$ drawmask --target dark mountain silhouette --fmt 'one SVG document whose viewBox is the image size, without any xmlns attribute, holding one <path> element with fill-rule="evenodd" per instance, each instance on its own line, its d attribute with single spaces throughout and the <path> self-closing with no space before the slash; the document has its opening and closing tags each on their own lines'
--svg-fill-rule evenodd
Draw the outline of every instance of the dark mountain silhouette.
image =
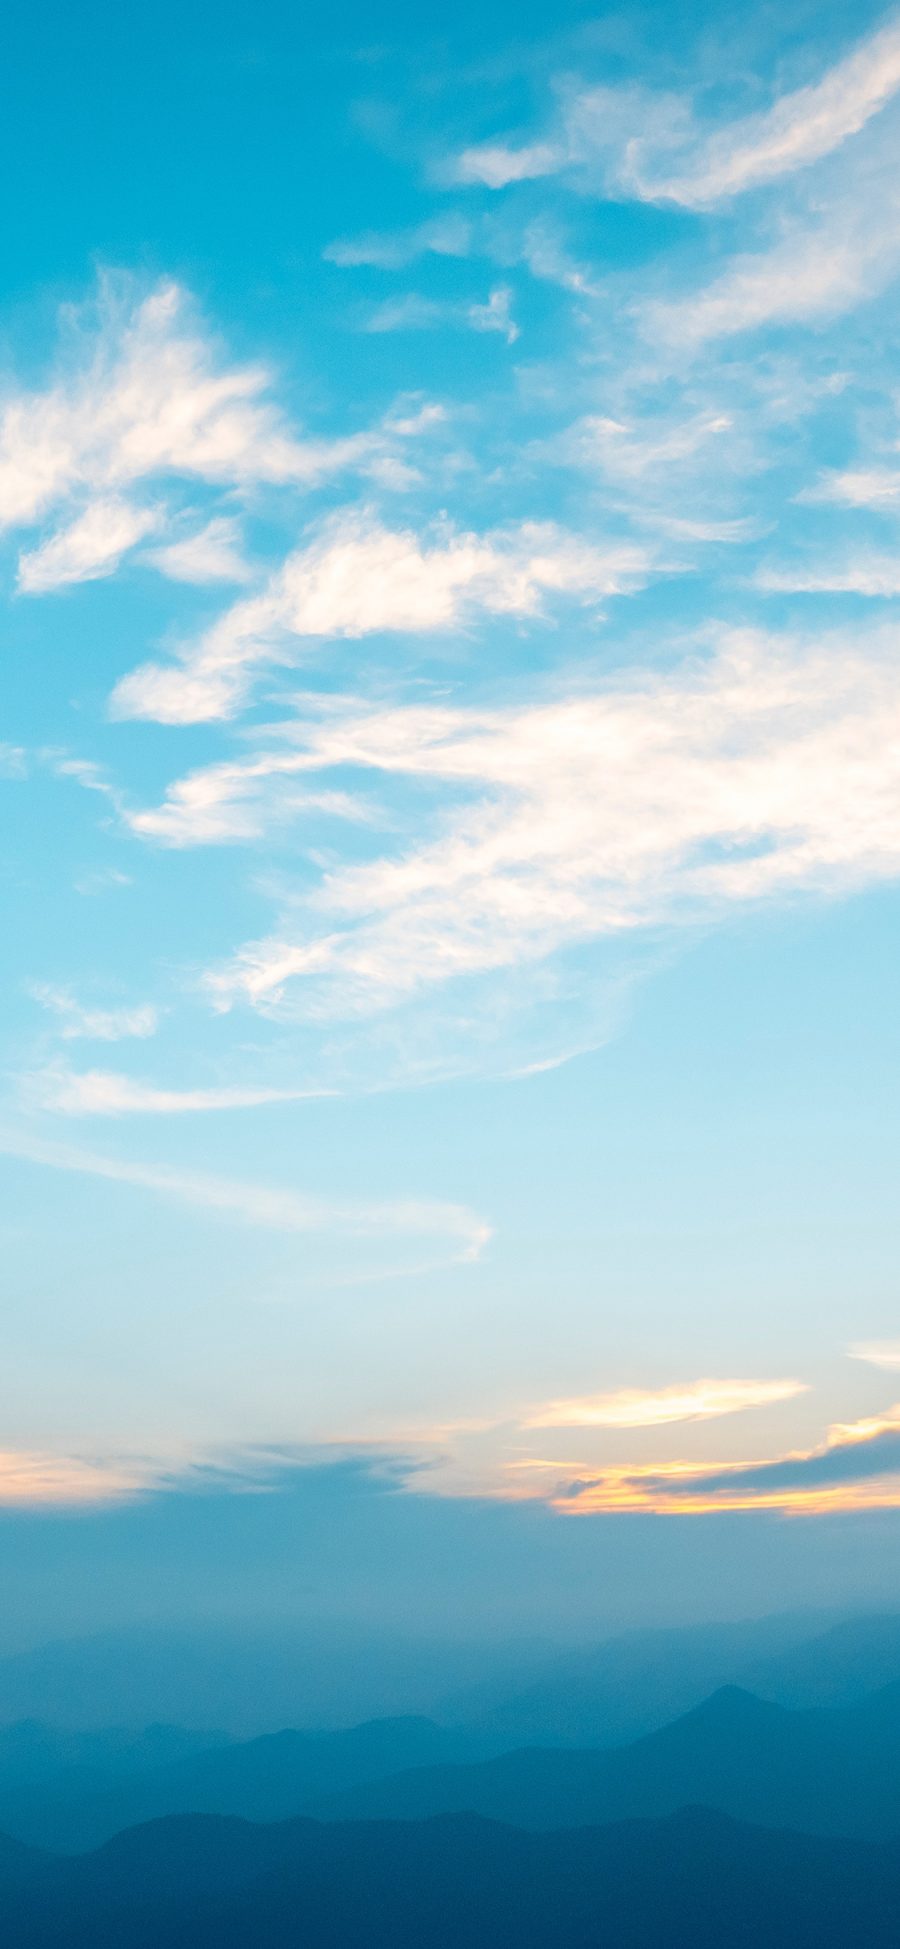
<svg viewBox="0 0 900 1949">
<path fill-rule="evenodd" d="M 234 1814 L 253 1821 L 272 1822 L 302 1813 L 312 1801 L 395 1774 L 401 1769 L 424 1766 L 456 1757 L 480 1757 L 484 1749 L 465 1734 L 446 1732 L 425 1718 L 407 1718 L 370 1722 L 348 1730 L 328 1733 L 286 1731 L 251 1741 L 224 1746 L 116 1780 L 67 1774 L 43 1783 L 0 1791 L 0 1828 L 36 1844 L 72 1853 L 94 1847 L 124 1828 L 176 1813 Z"/>
<path fill-rule="evenodd" d="M 739 1819 L 827 1835 L 900 1836 L 900 1689 L 897 1685 L 852 1709 L 793 1713 L 733 1687 L 721 1690 L 693 1712 L 630 1746 L 606 1751 L 528 1748 L 481 1762 L 419 1769 L 312 1803 L 310 1811 L 323 1819 L 418 1819 L 466 1811 L 526 1828 L 545 1829 L 667 1815 L 693 1803 L 710 1807 Z"/>
<path fill-rule="evenodd" d="M 870 1949 L 896 1949 L 900 1908 L 900 1847 L 768 1832 L 695 1809 L 668 1820 L 535 1835 L 465 1817 L 419 1823 L 318 1826 L 304 1820 L 266 1829 L 208 1817 L 170 1820 L 131 1831 L 89 1857 L 42 1862 L 28 1888 L 0 1887 L 0 1933 L 5 1949 L 273 1949 L 492 1949 L 760 1949 L 842 1949 L 861 1941 Z"/>
</svg>

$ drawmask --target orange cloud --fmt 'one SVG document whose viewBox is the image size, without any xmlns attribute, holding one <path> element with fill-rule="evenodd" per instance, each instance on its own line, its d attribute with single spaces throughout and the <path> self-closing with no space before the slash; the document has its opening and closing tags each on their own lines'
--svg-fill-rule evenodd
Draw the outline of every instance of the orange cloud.
<svg viewBox="0 0 900 1949">
<path fill-rule="evenodd" d="M 70 1456 L 31 1451 L 1 1450 L 0 1455 L 0 1507 L 61 1506 L 88 1505 L 115 1500 L 148 1486 L 148 1471 L 135 1464 L 103 1463 Z"/>
<path fill-rule="evenodd" d="M 816 1449 L 758 1461 L 699 1465 L 680 1461 L 644 1467 L 614 1467 L 590 1478 L 573 1480 L 552 1499 L 554 1507 L 566 1514 L 641 1512 L 684 1515 L 730 1511 L 775 1510 L 788 1514 L 819 1514 L 841 1511 L 900 1507 L 900 1404 L 881 1417 L 831 1427 L 826 1442 Z"/>
</svg>

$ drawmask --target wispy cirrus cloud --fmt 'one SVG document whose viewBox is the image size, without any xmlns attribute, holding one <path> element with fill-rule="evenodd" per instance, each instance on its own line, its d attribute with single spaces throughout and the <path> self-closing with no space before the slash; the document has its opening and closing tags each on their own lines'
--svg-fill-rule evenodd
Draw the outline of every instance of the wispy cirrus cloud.
<svg viewBox="0 0 900 1949">
<path fill-rule="evenodd" d="M 240 523 L 232 517 L 216 517 L 197 530 L 146 552 L 144 558 L 171 580 L 200 586 L 219 583 L 243 583 L 253 579 L 253 571 L 242 552 Z"/>
<path fill-rule="evenodd" d="M 689 548 L 695 565 L 701 561 L 699 550 L 704 543 L 742 544 L 757 537 L 760 517 L 742 512 L 748 487 L 763 468 L 761 457 L 765 414 L 758 399 L 753 411 L 733 393 L 727 409 L 706 399 L 700 405 L 690 398 L 636 412 L 624 400 L 619 415 L 587 413 L 549 440 L 536 443 L 535 458 L 602 488 L 605 500 L 614 504 L 639 533 L 649 531 Z"/>
<path fill-rule="evenodd" d="M 262 367 L 229 367 L 218 347 L 192 318 L 187 296 L 174 282 L 164 282 L 141 298 L 130 280 L 104 279 L 96 305 L 66 317 L 66 339 L 58 370 L 44 391 L 12 393 L 0 414 L 0 525 L 23 525 L 41 518 L 51 506 L 76 492 L 116 494 L 142 480 L 168 472 L 212 483 L 302 478 L 317 473 L 317 458 L 296 440 L 269 399 L 270 374 Z"/>
<path fill-rule="evenodd" d="M 113 1042 L 129 1038 L 147 1039 L 156 1033 L 159 1023 L 159 1009 L 153 1004 L 147 1003 L 111 1008 L 98 1008 L 80 1003 L 68 989 L 48 983 L 30 983 L 29 988 L 30 995 L 58 1021 L 60 1034 L 64 1040 L 83 1039 Z"/>
<path fill-rule="evenodd" d="M 512 293 L 508 287 L 494 287 L 484 302 L 462 302 L 434 300 L 413 292 L 386 300 L 369 313 L 364 328 L 369 333 L 428 330 L 446 326 L 455 326 L 480 332 L 499 333 L 511 345 L 519 338 L 519 329 L 512 316 Z"/>
<path fill-rule="evenodd" d="M 78 1508 L 119 1501 L 160 1482 L 162 1478 L 160 1469 L 147 1461 L 122 1458 L 101 1459 L 73 1454 L 55 1454 L 41 1450 L 0 1450 L 0 1508 Z"/>
<path fill-rule="evenodd" d="M 856 1343 L 848 1349 L 850 1357 L 882 1369 L 900 1369 L 900 1340 Z"/>
<path fill-rule="evenodd" d="M 591 274 L 572 258 L 557 224 L 546 214 L 521 221 L 483 211 L 473 218 L 454 211 L 422 224 L 390 233 L 369 233 L 354 239 L 337 240 L 324 251 L 326 259 L 346 269 L 366 267 L 390 273 L 424 258 L 483 258 L 507 269 L 522 265 L 537 280 L 550 282 L 580 295 L 595 289 Z"/>
<path fill-rule="evenodd" d="M 626 146 L 622 170 L 623 179 L 645 200 L 676 203 L 692 209 L 706 209 L 808 167 L 844 144 L 886 106 L 900 88 L 900 22 L 893 18 L 827 71 L 822 78 L 781 95 L 771 107 L 708 133 L 700 131 L 660 173 L 651 138 L 637 136 Z"/>
<path fill-rule="evenodd" d="M 900 508 L 900 468 L 879 466 L 875 467 L 827 471 L 814 485 L 804 490 L 798 498 L 807 503 L 823 503 L 890 512 Z"/>
<path fill-rule="evenodd" d="M 545 135 L 518 144 L 502 138 L 468 146 L 442 166 L 446 181 L 498 190 L 523 182 L 570 172 L 593 188 L 598 168 L 606 184 L 639 200 L 704 211 L 804 170 L 843 146 L 892 100 L 900 87 L 900 23 L 893 18 L 832 65 L 818 78 L 778 95 L 770 107 L 708 127 L 698 122 L 689 99 L 633 85 L 619 87 L 559 84 L 560 103 L 554 125 Z"/>
<path fill-rule="evenodd" d="M 780 565 L 762 563 L 754 578 L 756 587 L 768 593 L 851 594 L 874 598 L 892 598 L 900 594 L 900 558 L 870 549 L 842 555 L 833 550 L 832 556 Z"/>
<path fill-rule="evenodd" d="M 28 768 L 25 750 L 20 746 L 0 741 L 0 779 L 9 780 L 20 780 L 26 777 Z"/>
<path fill-rule="evenodd" d="M 433 831 L 382 857 L 330 868 L 310 895 L 290 908 L 285 929 L 247 946 L 208 978 L 211 995 L 220 1007 L 242 1000 L 283 1012 L 363 1013 L 399 1004 L 456 979 L 537 965 L 565 948 L 675 924 L 763 899 L 870 884 L 900 873 L 900 748 L 890 726 L 900 726 L 900 690 L 890 632 L 823 644 L 747 631 L 723 635 L 716 653 L 657 674 L 628 675 L 544 700 L 500 709 L 416 705 L 378 710 L 350 704 L 282 728 L 313 774 L 337 766 L 394 777 L 445 781 L 462 800 L 439 815 Z"/>
<path fill-rule="evenodd" d="M 670 478 L 672 471 L 696 466 L 709 467 L 717 448 L 734 437 L 735 425 L 732 414 L 721 411 L 700 410 L 689 413 L 663 414 L 656 412 L 639 421 L 592 414 L 577 420 L 555 444 L 560 460 L 595 471 L 624 485 L 633 486 L 663 473 Z"/>
<path fill-rule="evenodd" d="M 326 260 L 342 268 L 369 267 L 384 270 L 402 269 L 421 256 L 431 254 L 441 257 L 464 258 L 470 253 L 473 235 L 473 224 L 462 212 L 445 212 L 418 225 L 390 232 L 369 232 L 354 238 L 337 239 L 328 245 L 323 254 Z"/>
<path fill-rule="evenodd" d="M 883 289 L 900 267 L 896 201 L 890 184 L 878 188 L 878 213 L 872 219 L 872 186 L 847 198 L 829 218 L 793 221 L 776 243 L 764 250 L 740 252 L 707 287 L 674 296 L 651 300 L 640 308 L 640 324 L 647 337 L 666 346 L 691 351 L 715 341 L 781 324 L 806 325 L 839 317 Z"/>
<path fill-rule="evenodd" d="M 364 1237 L 444 1239 L 452 1256 L 467 1261 L 477 1258 L 491 1237 L 491 1226 L 465 1205 L 437 1199 L 414 1198 L 374 1201 L 309 1196 L 291 1187 L 276 1187 L 93 1152 L 45 1138 L 25 1126 L 0 1126 L 0 1154 L 49 1169 L 118 1183 L 202 1211 L 221 1214 L 226 1220 L 295 1235 L 332 1231 Z"/>
<path fill-rule="evenodd" d="M 806 1383 L 796 1380 L 728 1380 L 708 1379 L 653 1390 L 621 1389 L 609 1394 L 553 1400 L 530 1412 L 521 1425 L 526 1428 L 596 1428 L 615 1429 L 650 1428 L 685 1422 L 703 1421 L 788 1401 L 808 1389 Z"/>
<path fill-rule="evenodd" d="M 78 1510 L 125 1502 L 154 1493 L 183 1493 L 199 1486 L 235 1491 L 278 1489 L 288 1470 L 335 1455 L 327 1446 L 313 1451 L 256 1445 L 233 1451 L 172 1449 L 167 1452 L 86 1454 L 71 1450 L 0 1450 L 0 1508 Z M 385 1471 L 392 1467 L 393 1458 L 384 1458 Z"/>
<path fill-rule="evenodd" d="M 119 682 L 112 699 L 113 715 L 182 723 L 232 716 L 244 702 L 255 668 L 291 655 L 291 640 L 354 638 L 387 631 L 410 634 L 447 631 L 481 615 L 536 616 L 544 600 L 565 595 L 588 603 L 641 586 L 655 568 L 650 546 L 626 538 L 597 545 L 548 523 L 527 523 L 482 534 L 461 532 L 444 523 L 428 534 L 390 528 L 372 514 L 349 510 L 328 519 L 309 542 L 290 555 L 262 593 L 235 605 L 176 665 L 144 664 Z"/>
<path fill-rule="evenodd" d="M 123 808 L 122 817 L 133 834 L 172 848 L 246 842 L 266 836 L 283 822 L 312 815 L 364 824 L 374 823 L 375 813 L 363 795 L 334 790 L 312 790 L 301 778 L 310 771 L 304 755 L 276 747 L 244 760 L 234 760 L 200 768 L 171 784 L 161 805 L 147 808 Z"/>
<path fill-rule="evenodd" d="M 73 1117 L 118 1117 L 128 1115 L 172 1116 L 257 1108 L 282 1103 L 294 1103 L 329 1093 L 322 1090 L 278 1087 L 227 1085 L 204 1088 L 164 1088 L 117 1072 L 101 1070 L 76 1071 L 55 1065 L 25 1073 L 19 1080 L 29 1097 L 46 1110 Z"/>
<path fill-rule="evenodd" d="M 564 166 L 569 157 L 566 147 L 551 141 L 539 141 L 516 148 L 499 140 L 466 147 L 446 168 L 445 172 L 449 180 L 462 184 L 478 184 L 495 190 L 554 174 Z"/>
<path fill-rule="evenodd" d="M 19 560 L 17 585 L 20 593 L 41 594 L 69 584 L 93 580 L 114 574 L 126 554 L 159 526 L 159 511 L 130 505 L 122 500 L 100 499 L 94 501 L 71 523 L 34 549 L 23 553 Z"/>
<path fill-rule="evenodd" d="M 43 391 L 9 388 L 0 412 L 0 529 L 61 522 L 19 558 L 19 589 L 28 595 L 110 574 L 135 544 L 166 524 L 164 507 L 141 507 L 131 497 L 141 482 L 155 481 L 242 492 L 261 487 L 308 489 L 349 470 L 390 485 L 391 469 L 399 480 L 401 449 L 440 417 L 439 411 L 392 409 L 374 426 L 331 437 L 301 436 L 272 397 L 273 375 L 265 365 L 234 365 L 200 318 L 186 290 L 170 279 L 143 293 L 134 279 L 105 275 L 94 304 L 62 313 L 63 335 L 55 369 Z M 234 546 L 232 517 L 209 520 L 190 541 L 176 533 L 154 559 L 162 571 L 184 581 L 244 580 L 247 572 Z"/>
</svg>

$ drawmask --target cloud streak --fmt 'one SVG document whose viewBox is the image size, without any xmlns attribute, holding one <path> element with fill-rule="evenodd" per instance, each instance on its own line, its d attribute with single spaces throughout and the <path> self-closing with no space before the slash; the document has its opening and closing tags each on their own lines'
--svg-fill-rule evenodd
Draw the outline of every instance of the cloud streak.
<svg viewBox="0 0 900 1949">
<path fill-rule="evenodd" d="M 707 209 L 806 168 L 839 148 L 887 105 L 900 88 L 900 23 L 893 19 L 815 82 L 782 95 L 769 110 L 744 118 L 699 139 L 677 163 L 672 174 L 653 175 L 651 141 L 637 137 L 627 145 L 621 173 L 623 182 L 644 200 L 673 203 L 697 210 Z"/>
<path fill-rule="evenodd" d="M 707 1514 L 722 1511 L 772 1510 L 794 1515 L 815 1515 L 866 1508 L 900 1507 L 900 1405 L 875 1418 L 832 1428 L 821 1447 L 765 1461 L 701 1466 L 677 1462 L 662 1467 L 618 1468 L 570 1484 L 557 1495 L 554 1505 L 565 1513 L 587 1514 L 646 1511 L 661 1514 Z"/>
<path fill-rule="evenodd" d="M 289 1188 L 273 1188 L 249 1182 L 109 1156 L 46 1139 L 27 1129 L 0 1128 L 0 1153 L 41 1167 L 127 1185 L 182 1204 L 261 1228 L 298 1235 L 340 1229 L 363 1237 L 388 1236 L 438 1237 L 451 1241 L 460 1260 L 476 1259 L 492 1235 L 490 1226 L 465 1206 L 439 1200 L 414 1199 L 377 1201 L 328 1199 L 308 1196 Z"/>
<path fill-rule="evenodd" d="M 158 1481 L 158 1473 L 150 1464 L 113 1459 L 105 1460 L 28 1450 L 0 1450 L 0 1508 L 79 1508 L 123 1500 Z"/>
<path fill-rule="evenodd" d="M 459 805 L 437 817 L 435 832 L 393 854 L 328 869 L 315 891 L 288 910 L 291 928 L 249 944 L 208 978 L 210 996 L 220 1008 L 242 1000 L 276 1012 L 355 1014 L 398 1004 L 459 978 L 535 966 L 562 950 L 606 939 L 621 941 L 649 927 L 685 925 L 741 905 L 801 894 L 843 891 L 895 877 L 900 871 L 900 691 L 892 631 L 825 645 L 755 632 L 725 633 L 715 654 L 658 674 L 631 675 L 540 702 L 492 709 L 409 706 L 370 711 L 350 705 L 283 727 L 286 740 L 312 773 L 338 768 L 451 785 Z"/>
<path fill-rule="evenodd" d="M 263 486 L 307 490 L 350 470 L 385 482 L 402 471 L 398 453 L 437 416 L 392 410 L 374 427 L 329 438 L 300 437 L 271 397 L 272 375 L 264 365 L 234 365 L 197 317 L 187 292 L 168 279 L 143 295 L 128 277 L 102 278 L 96 304 L 62 313 L 64 331 L 57 372 L 43 391 L 11 390 L 0 410 L 0 529 L 35 525 L 60 511 L 61 525 L 20 556 L 19 590 L 30 595 L 111 574 L 127 552 L 165 522 L 165 509 L 141 507 L 129 498 L 140 482 L 176 480 L 194 488 L 246 492 Z M 190 538 L 176 536 L 152 558 L 163 572 L 183 581 L 245 580 L 248 573 L 234 546 L 233 517 L 216 515 Z"/>
<path fill-rule="evenodd" d="M 92 502 L 76 520 L 35 549 L 19 556 L 18 591 L 27 594 L 42 594 L 59 587 L 109 576 L 117 570 L 124 555 L 158 526 L 159 516 L 155 510 L 134 507 L 120 500 L 100 499 Z"/>
<path fill-rule="evenodd" d="M 550 524 L 527 523 L 482 534 L 459 532 L 446 524 L 429 536 L 390 528 L 371 514 L 344 511 L 325 522 L 311 540 L 289 556 L 263 593 L 235 605 L 177 665 L 146 664 L 121 680 L 112 697 L 112 711 L 119 718 L 144 717 L 167 723 L 187 723 L 232 716 L 245 701 L 256 669 L 275 660 L 290 660 L 295 643 L 379 634 L 424 635 L 465 625 L 479 616 L 537 617 L 545 600 L 555 596 L 591 602 L 641 586 L 651 572 L 653 556 L 647 545 L 626 539 L 596 546 Z"/>
<path fill-rule="evenodd" d="M 684 1422 L 704 1421 L 789 1400 L 808 1390 L 805 1383 L 795 1380 L 756 1381 L 706 1379 L 683 1386 L 675 1385 L 652 1391 L 622 1389 L 610 1394 L 554 1400 L 533 1411 L 521 1424 L 527 1428 L 596 1428 L 613 1429 L 650 1428 Z"/>
<path fill-rule="evenodd" d="M 365 331 L 375 334 L 402 331 L 428 330 L 445 326 L 455 326 L 480 332 L 499 333 L 510 346 L 519 338 L 519 331 L 511 312 L 512 292 L 507 286 L 494 287 L 484 302 L 443 302 L 412 293 L 385 301 L 369 314 L 365 324 Z"/>
<path fill-rule="evenodd" d="M 101 1009 L 84 1006 L 66 989 L 46 983 L 32 983 L 29 989 L 32 998 L 59 1021 L 61 1037 L 65 1040 L 81 1038 L 109 1042 L 130 1038 L 145 1039 L 155 1034 L 159 1021 L 159 1011 L 153 1004 L 145 1003 L 130 1007 Z"/>
<path fill-rule="evenodd" d="M 687 98 L 656 94 L 642 86 L 563 86 L 556 126 L 545 136 L 517 145 L 501 138 L 466 147 L 443 167 L 444 181 L 477 186 L 498 191 L 520 183 L 561 174 L 570 174 L 581 187 L 596 189 L 598 169 L 604 186 L 641 201 L 673 205 L 696 211 L 711 210 L 750 191 L 762 189 L 806 169 L 838 150 L 886 107 L 900 88 L 900 23 L 892 18 L 814 81 L 780 95 L 768 108 L 709 129 L 697 125 Z"/>
<path fill-rule="evenodd" d="M 847 1349 L 850 1357 L 882 1369 L 900 1369 L 900 1341 L 860 1342 Z"/>
<path fill-rule="evenodd" d="M 253 571 L 242 554 L 240 525 L 234 518 L 216 517 L 194 532 L 147 552 L 144 558 L 170 580 L 201 586 L 220 583 L 242 583 L 253 579 Z"/>
<path fill-rule="evenodd" d="M 75 1117 L 139 1115 L 168 1116 L 257 1108 L 282 1103 L 295 1103 L 333 1093 L 322 1090 L 233 1085 L 190 1089 L 167 1089 L 115 1072 L 96 1070 L 77 1072 L 55 1066 L 31 1072 L 20 1078 L 26 1091 L 44 1110 Z"/>
<path fill-rule="evenodd" d="M 893 186 L 879 186 L 877 215 L 872 218 L 872 190 L 850 197 L 827 221 L 795 222 L 786 227 L 786 234 L 768 250 L 739 253 L 705 289 L 646 303 L 639 314 L 645 336 L 666 346 L 694 351 L 714 341 L 785 324 L 806 325 L 839 317 L 879 291 L 897 273 L 900 257 Z"/>
</svg>

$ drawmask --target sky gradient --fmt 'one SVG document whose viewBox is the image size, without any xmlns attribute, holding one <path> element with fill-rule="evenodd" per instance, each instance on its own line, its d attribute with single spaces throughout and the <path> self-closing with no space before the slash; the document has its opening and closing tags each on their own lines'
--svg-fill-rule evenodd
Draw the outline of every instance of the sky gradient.
<svg viewBox="0 0 900 1949">
<path fill-rule="evenodd" d="M 148 1502 L 194 1508 L 206 1492 L 289 1508 L 321 1469 L 446 1521 L 446 1506 L 534 1505 L 535 1534 L 591 1532 L 557 1547 L 623 1566 L 610 1617 L 655 1608 L 686 1514 L 709 1526 L 690 1548 L 701 1593 L 727 1561 L 737 1609 L 752 1603 L 739 1552 L 795 1602 L 784 1524 L 828 1520 L 800 1552 L 816 1594 L 871 1590 L 864 1552 L 900 1507 L 896 946 L 900 868 L 900 399 L 896 366 L 900 15 L 869 7 L 459 8 L 439 31 L 409 8 L 163 5 L 136 22 L 98 0 L 71 14 L 13 7 L 0 358 L 0 877 L 4 902 L 0 1230 L 5 1318 L 0 1488 L 14 1554 L 86 1522 L 146 1525 Z"/>
</svg>

